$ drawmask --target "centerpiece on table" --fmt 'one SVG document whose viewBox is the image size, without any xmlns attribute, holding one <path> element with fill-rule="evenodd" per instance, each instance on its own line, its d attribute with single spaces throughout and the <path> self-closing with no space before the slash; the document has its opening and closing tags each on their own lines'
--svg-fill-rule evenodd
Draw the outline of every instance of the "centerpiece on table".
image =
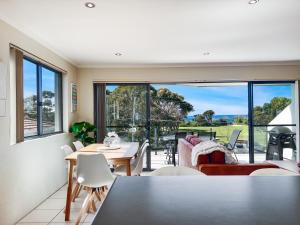
<svg viewBox="0 0 300 225">
<path fill-rule="evenodd" d="M 120 143 L 120 139 L 117 133 L 115 132 L 108 132 L 106 137 L 105 137 L 103 142 L 105 147 L 110 148 L 116 148 L 116 149 L 120 147 L 119 145 Z"/>
</svg>

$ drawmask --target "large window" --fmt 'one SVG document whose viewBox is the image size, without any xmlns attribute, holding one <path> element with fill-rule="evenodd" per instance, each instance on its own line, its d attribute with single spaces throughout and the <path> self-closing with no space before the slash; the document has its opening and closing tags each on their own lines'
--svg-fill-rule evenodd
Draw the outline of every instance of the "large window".
<svg viewBox="0 0 300 225">
<path fill-rule="evenodd" d="M 28 58 L 23 58 L 23 73 L 24 107 L 24 137 L 30 137 L 44 135 L 61 132 L 62 130 L 62 74 Z"/>
</svg>

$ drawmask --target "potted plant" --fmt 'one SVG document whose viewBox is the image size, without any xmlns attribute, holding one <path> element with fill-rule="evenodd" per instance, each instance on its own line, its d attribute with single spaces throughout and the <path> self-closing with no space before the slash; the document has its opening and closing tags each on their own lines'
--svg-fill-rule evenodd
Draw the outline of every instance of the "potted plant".
<svg viewBox="0 0 300 225">
<path fill-rule="evenodd" d="M 88 122 L 84 121 L 80 122 L 76 122 L 72 124 L 69 130 L 69 132 L 73 134 L 75 139 L 81 141 L 85 146 L 96 142 L 95 134 L 96 130 L 96 127 L 92 124 Z"/>
</svg>

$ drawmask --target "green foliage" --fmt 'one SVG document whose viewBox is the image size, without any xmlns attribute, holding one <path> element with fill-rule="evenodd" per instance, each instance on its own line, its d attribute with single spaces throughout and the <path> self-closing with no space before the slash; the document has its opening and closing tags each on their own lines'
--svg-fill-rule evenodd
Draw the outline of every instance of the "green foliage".
<svg viewBox="0 0 300 225">
<path fill-rule="evenodd" d="M 73 123 L 69 130 L 69 132 L 73 134 L 75 139 L 78 140 L 80 140 L 85 146 L 96 142 L 95 136 L 96 128 L 93 124 L 90 124 L 89 122 L 81 121 L 83 122 L 79 122 Z"/>
<path fill-rule="evenodd" d="M 204 112 L 205 113 L 199 114 L 194 116 L 194 121 L 196 121 L 199 126 L 207 126 L 212 125 L 213 120 L 212 120 L 215 113 L 213 110 L 208 110 Z"/>
<path fill-rule="evenodd" d="M 228 125 L 228 123 L 227 119 L 223 118 L 220 118 L 220 119 L 213 121 L 212 125 L 215 126 L 223 126 L 226 125 L 224 126 Z"/>
<path fill-rule="evenodd" d="M 263 106 L 255 106 L 253 110 L 254 122 L 254 124 L 268 124 L 283 110 L 289 105 L 291 104 L 291 99 L 283 97 L 274 97 L 271 101 L 270 103 L 264 103 Z"/>
<path fill-rule="evenodd" d="M 51 91 L 47 91 L 47 90 L 42 92 L 42 105 L 43 103 L 42 109 L 41 107 L 43 120 L 45 122 L 55 123 L 55 98 L 54 100 L 55 95 L 56 94 Z M 36 120 L 37 118 L 37 95 L 33 95 L 26 97 L 24 100 L 24 110 L 25 118 L 30 119 Z"/>
<path fill-rule="evenodd" d="M 151 119 L 154 120 L 169 120 L 182 121 L 185 116 L 190 112 L 193 111 L 193 106 L 189 103 L 185 101 L 184 102 L 184 97 L 176 93 L 170 91 L 169 89 L 165 88 L 161 88 L 157 90 L 156 89 L 152 87 L 151 90 Z"/>
<path fill-rule="evenodd" d="M 239 125 L 245 124 L 246 126 L 248 123 L 248 119 L 244 117 L 235 117 L 234 121 L 233 122 L 234 124 Z"/>
</svg>

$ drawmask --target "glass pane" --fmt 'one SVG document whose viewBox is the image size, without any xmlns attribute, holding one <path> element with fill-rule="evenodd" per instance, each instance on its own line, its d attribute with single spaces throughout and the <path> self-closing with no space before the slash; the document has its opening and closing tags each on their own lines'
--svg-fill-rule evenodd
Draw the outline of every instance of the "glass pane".
<svg viewBox="0 0 300 225">
<path fill-rule="evenodd" d="M 294 84 L 288 83 L 284 83 L 280 84 L 276 83 L 277 84 L 255 84 L 253 88 L 253 119 L 254 125 L 282 124 L 295 124 L 295 118 L 294 113 L 295 109 L 294 102 Z"/>
<path fill-rule="evenodd" d="M 42 87 L 41 91 L 42 103 L 41 111 L 42 117 L 42 133 L 45 134 L 61 131 L 61 125 L 60 100 L 60 89 L 59 91 L 60 85 L 60 81 L 59 76 L 61 75 L 54 72 L 43 67 L 42 70 Z"/>
<path fill-rule="evenodd" d="M 147 120 L 146 115 L 146 107 L 147 87 L 144 85 L 108 85 L 106 89 L 106 120 L 107 132 L 111 131 L 115 131 L 124 141 L 137 141 L 145 139 L 146 135 L 145 128 Z"/>
<path fill-rule="evenodd" d="M 169 155 L 168 149 L 171 143 L 170 138 L 175 132 L 178 138 L 183 138 L 187 134 L 193 134 L 198 136 L 203 140 L 215 139 L 216 142 L 227 145 L 234 130 L 240 130 L 241 132 L 236 144 L 234 150 L 240 162 L 249 162 L 248 135 L 248 94 L 247 83 L 183 83 L 181 84 L 157 84 L 151 85 L 151 125 L 152 159 L 152 167 L 155 168 L 154 163 L 157 163 L 161 154 L 160 160 L 162 165 L 171 163 L 168 159 Z"/>
<path fill-rule="evenodd" d="M 296 132 L 295 110 L 294 85 L 293 83 L 272 83 L 270 84 L 255 84 L 253 87 L 253 118 L 254 126 L 253 130 L 254 146 L 254 158 L 255 162 L 261 162 L 265 160 L 279 160 L 283 158 L 292 159 L 294 160 L 296 156 L 295 138 Z"/>
<path fill-rule="evenodd" d="M 24 137 L 32 136 L 38 134 L 37 123 L 37 65 L 25 59 L 23 61 L 23 71 L 24 93 Z"/>
</svg>

